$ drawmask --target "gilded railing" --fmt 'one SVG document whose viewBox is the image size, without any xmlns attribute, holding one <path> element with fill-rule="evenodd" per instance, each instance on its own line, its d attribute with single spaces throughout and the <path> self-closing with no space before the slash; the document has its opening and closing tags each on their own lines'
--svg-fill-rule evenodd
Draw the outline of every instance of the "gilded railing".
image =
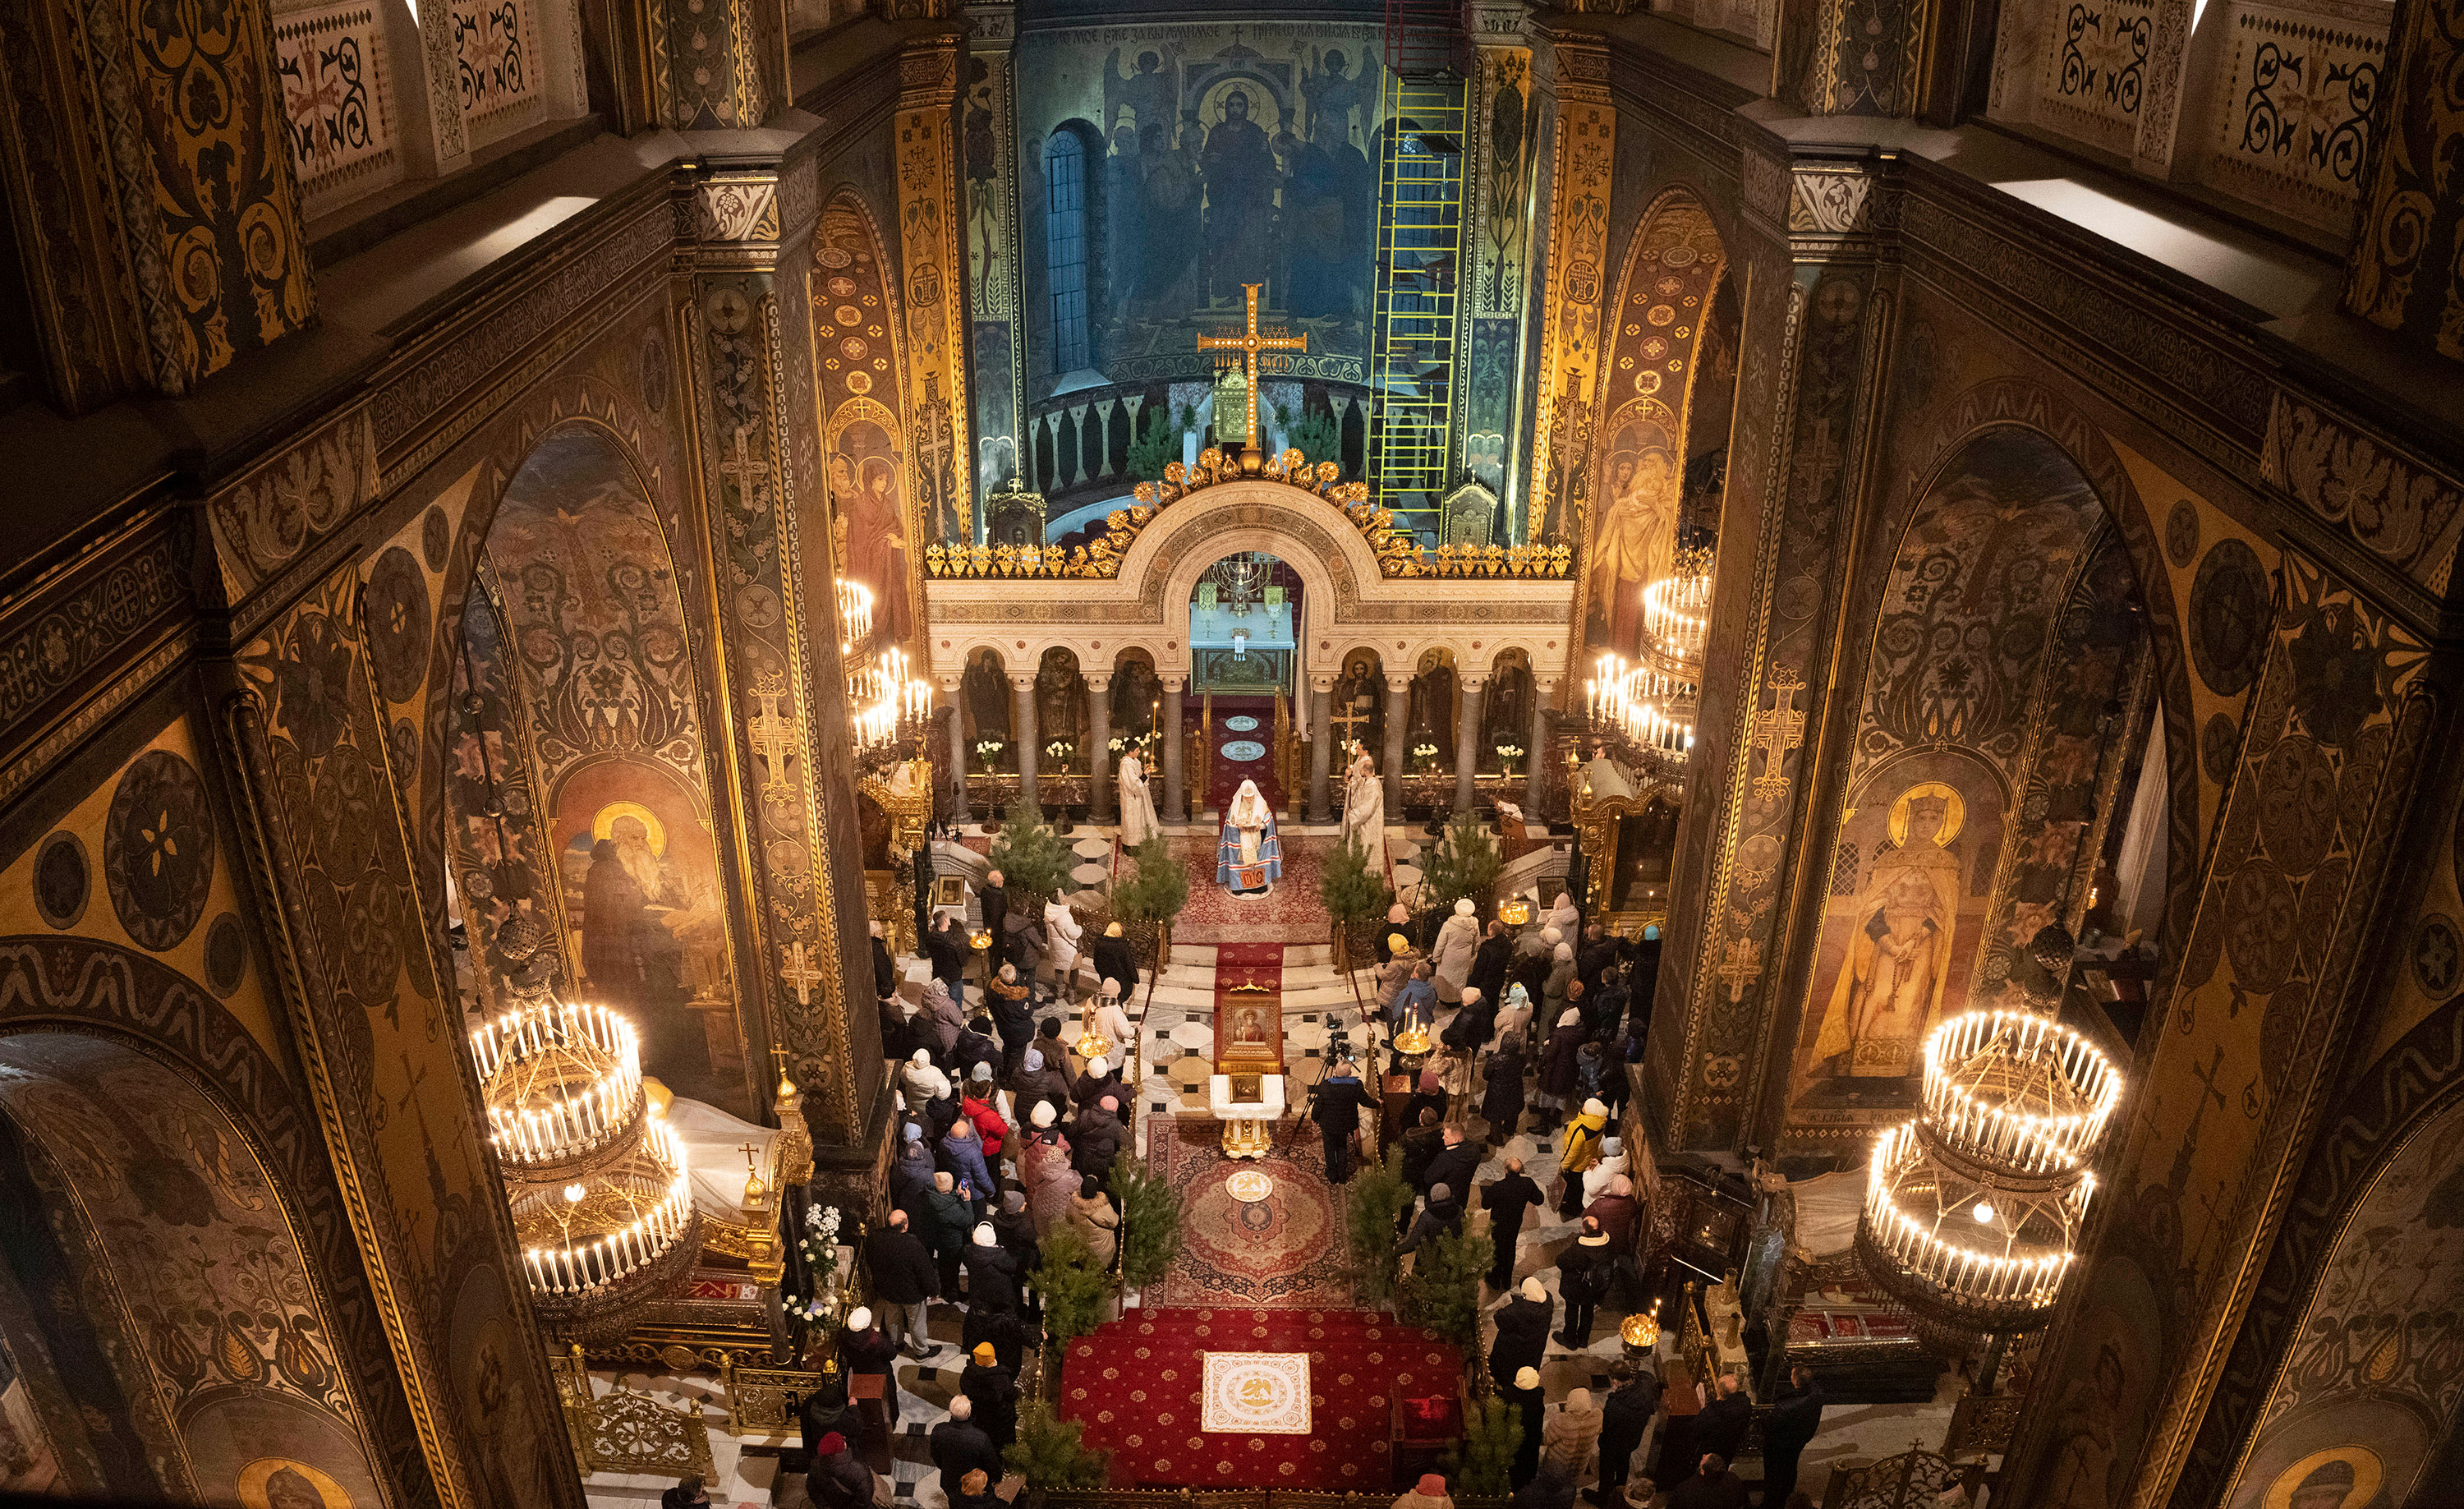
<svg viewBox="0 0 2464 1509">
<path fill-rule="evenodd" d="M 1311 464 L 1298 450 L 1287 450 L 1247 479 L 1270 481 L 1306 492 L 1338 508 L 1368 544 L 1387 578 L 1562 579 L 1570 573 L 1573 553 L 1567 544 L 1452 545 L 1424 548 L 1413 532 L 1395 528 L 1391 512 L 1372 504 L 1367 484 L 1340 482 L 1341 468 L 1331 460 Z M 1208 448 L 1194 468 L 1176 461 L 1166 466 L 1163 482 L 1138 482 L 1133 506 L 1108 514 L 1104 533 L 1080 547 L 934 542 L 925 548 L 926 574 L 942 579 L 1112 579 L 1136 536 L 1166 507 L 1195 492 L 1246 476 L 1217 449 Z"/>
<path fill-rule="evenodd" d="M 671 1406 L 619 1383 L 606 1394 L 594 1397 L 581 1349 L 576 1345 L 565 1358 L 552 1360 L 567 1429 L 583 1472 L 681 1477 L 689 1474 L 713 1475 L 707 1424 L 697 1405 Z"/>
</svg>

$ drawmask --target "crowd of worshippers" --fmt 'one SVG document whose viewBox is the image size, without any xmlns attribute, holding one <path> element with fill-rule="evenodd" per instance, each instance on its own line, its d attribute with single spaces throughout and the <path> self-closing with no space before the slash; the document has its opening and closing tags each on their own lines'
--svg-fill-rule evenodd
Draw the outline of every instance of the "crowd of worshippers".
<svg viewBox="0 0 2464 1509">
<path fill-rule="evenodd" d="M 935 1302 L 961 1309 L 958 1389 L 929 1441 L 941 1490 L 955 1509 L 981 1509 L 1003 1476 L 1001 1452 L 1017 1439 L 1020 1366 L 1041 1333 L 1042 1306 L 1032 1285 L 1045 1240 L 1065 1224 L 1078 1232 L 1101 1265 L 1116 1264 L 1120 1213 L 1108 1188 L 1113 1164 L 1132 1143 L 1133 1092 L 1114 1058 L 1132 1043 L 1126 1006 L 1145 977 L 1118 923 L 1091 940 L 1065 903 L 1013 911 L 1000 871 L 992 871 L 978 894 L 992 945 L 983 951 L 987 984 L 971 1012 L 965 977 L 976 954 L 960 917 L 947 913 L 922 941 L 932 969 L 918 1005 L 901 999 L 899 966 L 875 923 L 870 947 L 886 1054 L 903 1061 L 897 1075 L 896 1150 L 887 1177 L 891 1208 L 862 1240 L 872 1305 L 851 1311 L 836 1343 L 843 1377 L 879 1376 L 888 1422 L 894 1431 L 902 1409 L 895 1370 L 900 1356 L 932 1364 L 945 1352 L 929 1329 Z M 816 1394 L 802 1424 L 821 1485 L 830 1444 L 855 1438 L 854 1416 Z M 1094 992 L 1093 1025 L 1115 1054 L 1080 1059 L 1062 1014 L 1037 1015 L 1057 1005 L 1074 1026 L 1089 991 Z M 812 1491 L 826 1509 L 857 1509 L 855 1470 L 832 1468 L 844 1480 Z"/>
</svg>

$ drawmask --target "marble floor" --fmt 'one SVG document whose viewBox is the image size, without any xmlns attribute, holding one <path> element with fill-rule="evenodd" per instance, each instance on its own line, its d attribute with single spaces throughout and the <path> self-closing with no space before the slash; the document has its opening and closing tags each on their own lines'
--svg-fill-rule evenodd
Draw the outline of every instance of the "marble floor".
<svg viewBox="0 0 2464 1509">
<path fill-rule="evenodd" d="M 1176 943 L 1171 962 L 1131 1010 L 1138 1024 L 1139 1152 L 1144 1152 L 1148 1117 L 1204 1108 L 1212 1054 L 1216 948 L 1211 944 Z M 1301 1104 L 1305 1085 L 1315 1082 L 1333 1043 L 1367 1046 L 1352 982 L 1332 966 L 1329 943 L 1286 943 L 1282 987 L 1288 1100 Z M 781 1473 L 781 1452 L 798 1444 L 794 1435 L 737 1438 L 725 1435 L 715 1379 L 634 1374 L 622 1381 L 668 1402 L 700 1408 L 711 1427 L 713 1505 L 797 1507 L 806 1502 L 802 1476 Z M 936 1352 L 925 1362 L 901 1361 L 898 1376 L 902 1406 L 893 1476 L 894 1498 L 928 1509 L 947 1509 L 930 1462 L 926 1432 L 944 1419 L 964 1361 L 956 1344 L 963 1316 L 956 1306 L 935 1303 L 930 1318 Z M 1833 1406 L 1801 1463 L 1800 1485 L 1819 1499 L 1834 1464 L 1870 1460 L 1919 1445 L 1940 1447 L 1961 1387 L 1955 1374 L 1947 1374 L 1943 1392 L 1929 1405 Z M 1542 1372 L 1546 1392 L 1556 1402 L 1574 1387 L 1604 1395 L 1618 1350 L 1617 1326 L 1623 1314 L 1601 1307 L 1590 1346 L 1574 1352 L 1552 1340 Z M 1528 1219 L 1517 1244 L 1515 1278 L 1535 1275 L 1555 1294 L 1554 1255 L 1573 1240 L 1575 1225 L 1556 1220 L 1552 1203 Z M 1517 1156 L 1545 1187 L 1563 1148 L 1555 1137 L 1519 1133 L 1492 1152 L 1479 1173 L 1482 1184 L 1500 1176 L 1507 1157 Z M 593 1475 L 585 1484 L 591 1502 L 611 1509 L 652 1504 L 672 1480 Z M 911 980 L 920 988 L 922 965 L 910 964 Z M 597 1379 L 603 1392 L 616 1381 L 612 1372 Z M 1484 1294 L 1492 1309 L 1505 1297 Z"/>
</svg>

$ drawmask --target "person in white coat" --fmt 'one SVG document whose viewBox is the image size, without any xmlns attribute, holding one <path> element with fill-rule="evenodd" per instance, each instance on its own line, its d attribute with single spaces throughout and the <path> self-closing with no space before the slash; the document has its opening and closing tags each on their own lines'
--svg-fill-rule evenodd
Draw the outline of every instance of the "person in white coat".
<svg viewBox="0 0 2464 1509">
<path fill-rule="evenodd" d="M 925 1104 L 950 1094 L 951 1084 L 946 1075 L 933 1064 L 929 1052 L 918 1049 L 901 1073 L 910 1109 L 920 1111 Z"/>
<path fill-rule="evenodd" d="M 1046 902 L 1044 910 L 1045 929 L 1047 944 L 1045 962 L 1050 967 L 1051 979 L 1056 990 L 1067 995 L 1075 995 L 1072 983 L 1083 929 L 1070 907 L 1057 897 Z"/>
<path fill-rule="evenodd" d="M 1467 898 L 1456 900 L 1453 913 L 1441 926 L 1430 953 L 1439 1002 L 1447 1007 L 1459 1006 L 1463 988 L 1479 947 L 1480 930 L 1475 904 Z"/>
<path fill-rule="evenodd" d="M 1114 983 L 1108 980 L 1104 984 L 1100 997 L 1092 1016 L 1094 1031 L 1113 1045 L 1117 1056 L 1126 1059 L 1128 1048 L 1133 1038 L 1133 1030 L 1114 988 Z"/>
<path fill-rule="evenodd" d="M 1133 850 L 1149 836 L 1161 832 L 1156 810 L 1140 759 L 1133 752 L 1125 752 L 1117 766 L 1117 789 L 1120 808 L 1119 837 L 1124 850 Z"/>
</svg>

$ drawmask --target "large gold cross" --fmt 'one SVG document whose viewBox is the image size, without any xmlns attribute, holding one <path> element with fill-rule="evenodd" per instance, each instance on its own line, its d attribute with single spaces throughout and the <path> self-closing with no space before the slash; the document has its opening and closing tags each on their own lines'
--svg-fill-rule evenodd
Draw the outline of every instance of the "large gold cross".
<svg viewBox="0 0 2464 1509">
<path fill-rule="evenodd" d="M 1795 695 L 1805 687 L 1802 679 L 1794 671 L 1785 667 L 1774 670 L 1771 681 L 1774 706 L 1753 712 L 1750 721 L 1750 740 L 1765 755 L 1763 773 L 1753 780 L 1754 795 L 1767 799 L 1784 794 L 1790 786 L 1781 766 L 1787 755 L 1801 746 L 1806 719 L 1805 711 L 1794 707 Z"/>
<path fill-rule="evenodd" d="M 779 974 L 781 980 L 796 989 L 800 1006 L 809 1006 L 811 988 L 822 983 L 826 977 L 812 963 L 805 943 L 800 941 L 782 947 L 782 965 Z"/>
<path fill-rule="evenodd" d="M 1263 283 L 1245 283 L 1245 333 L 1229 336 L 1199 336 L 1197 344 L 1201 351 L 1238 351 L 1247 387 L 1244 449 L 1255 451 L 1259 448 L 1259 352 L 1274 350 L 1306 351 L 1308 336 L 1294 337 L 1277 334 L 1262 334 L 1259 325 L 1259 309 Z M 1219 435 L 1223 428 L 1218 415 Z"/>
</svg>

